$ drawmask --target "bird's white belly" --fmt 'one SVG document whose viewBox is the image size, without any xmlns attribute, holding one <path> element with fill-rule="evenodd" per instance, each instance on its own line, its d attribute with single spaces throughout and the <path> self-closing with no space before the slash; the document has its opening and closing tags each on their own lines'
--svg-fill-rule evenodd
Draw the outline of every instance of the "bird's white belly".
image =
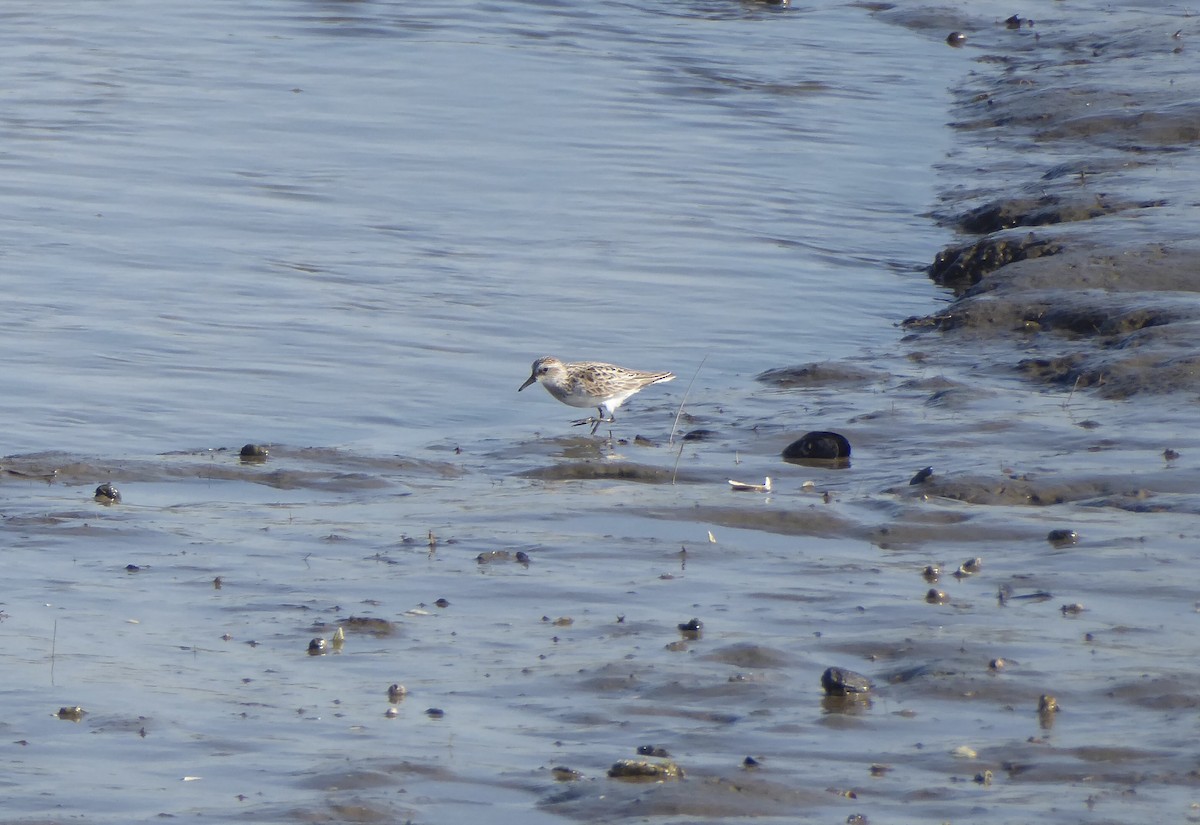
<svg viewBox="0 0 1200 825">
<path fill-rule="evenodd" d="M 567 392 L 555 387 L 548 387 L 551 393 L 561 402 L 574 407 L 585 408 L 590 408 L 600 406 L 600 400 L 593 396 L 582 391 L 577 388 L 573 391 Z"/>
</svg>

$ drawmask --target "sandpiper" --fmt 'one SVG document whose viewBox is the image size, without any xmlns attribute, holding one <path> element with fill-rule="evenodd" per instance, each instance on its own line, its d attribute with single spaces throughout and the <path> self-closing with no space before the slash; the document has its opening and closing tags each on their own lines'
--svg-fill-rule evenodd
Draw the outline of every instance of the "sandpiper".
<svg viewBox="0 0 1200 825">
<path fill-rule="evenodd" d="M 573 422 L 577 426 L 591 423 L 593 435 L 601 423 L 613 423 L 615 410 L 632 395 L 649 385 L 673 380 L 676 376 L 670 372 L 649 372 L 633 370 L 606 363 L 596 362 L 565 363 L 555 357 L 547 356 L 534 360 L 530 377 L 519 387 L 518 392 L 536 382 L 540 383 L 558 400 L 568 405 L 581 408 L 596 407 L 600 417 L 583 419 Z"/>
</svg>

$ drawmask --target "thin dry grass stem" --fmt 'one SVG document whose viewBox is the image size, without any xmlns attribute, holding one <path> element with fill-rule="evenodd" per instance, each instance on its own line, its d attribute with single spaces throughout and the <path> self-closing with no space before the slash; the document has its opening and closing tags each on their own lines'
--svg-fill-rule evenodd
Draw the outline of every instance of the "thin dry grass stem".
<svg viewBox="0 0 1200 825">
<path fill-rule="evenodd" d="M 676 482 L 677 472 L 685 442 L 681 441 L 680 445 L 674 465 L 671 483 L 673 486 Z"/>
<path fill-rule="evenodd" d="M 693 385 L 708 356 L 706 354 L 702 359 L 695 372 L 686 389 L 677 411 L 673 424 L 668 444 L 669 446 L 673 446 L 675 433 L 685 405 Z M 678 460 L 675 465 L 678 466 Z"/>
<path fill-rule="evenodd" d="M 1078 376 L 1071 389 L 1067 397 L 1062 404 L 1063 409 L 1068 409 L 1076 390 L 1083 379 L 1082 375 Z"/>
</svg>

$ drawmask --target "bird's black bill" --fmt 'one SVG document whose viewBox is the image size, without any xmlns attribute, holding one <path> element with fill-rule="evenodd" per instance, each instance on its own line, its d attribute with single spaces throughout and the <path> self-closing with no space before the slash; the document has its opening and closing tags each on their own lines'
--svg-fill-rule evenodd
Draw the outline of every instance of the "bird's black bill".
<svg viewBox="0 0 1200 825">
<path fill-rule="evenodd" d="M 536 381 L 536 377 L 532 375 L 518 388 L 518 392 L 519 392 L 530 385 Z"/>
</svg>

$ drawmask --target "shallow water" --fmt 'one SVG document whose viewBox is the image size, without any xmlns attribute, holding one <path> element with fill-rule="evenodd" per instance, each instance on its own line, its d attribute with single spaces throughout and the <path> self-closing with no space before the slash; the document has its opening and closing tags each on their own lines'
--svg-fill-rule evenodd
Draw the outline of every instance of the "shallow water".
<svg viewBox="0 0 1200 825">
<path fill-rule="evenodd" d="M 0 320 L 8 360 L 3 505 L 7 582 L 2 621 L 7 679 L 5 821 L 127 822 L 165 815 L 178 820 L 555 822 L 904 819 L 1091 822 L 1193 817 L 1195 538 L 1194 402 L 1184 396 L 1119 402 L 1025 385 L 1009 369 L 1011 341 L 965 346 L 905 336 L 896 324 L 950 300 L 920 270 L 952 235 L 925 216 L 986 144 L 943 128 L 960 78 L 990 65 L 943 43 L 945 23 L 889 25 L 858 8 L 810 9 L 713 1 L 676 4 L 220 4 L 201 13 L 128 2 L 82 11 L 63 3 L 5 16 L 6 285 Z M 516 394 L 532 359 L 547 352 L 678 372 L 621 408 L 611 442 L 569 428 L 576 414 L 536 388 Z M 688 774 L 680 783 L 634 784 L 606 779 L 607 768 L 647 744 L 665 747 Z M 837 429 L 855 446 L 849 467 L 783 464 L 782 447 L 810 429 Z M 822 697 L 818 678 L 830 664 L 866 673 L 877 685 L 869 704 Z M 834 378 L 784 389 L 754 379 L 762 370 L 823 360 Z M 925 603 L 927 563 L 942 564 L 947 605 Z M 771 494 L 733 493 L 725 480 L 768 477 Z M 242 463 L 236 451 L 247 440 L 270 445 L 266 463 Z M 309 641 L 347 631 L 342 649 L 309 657 Z M 356 631 L 351 616 L 392 621 L 390 636 Z M 101 481 L 121 488 L 120 505 L 92 501 Z M 1078 545 L 1048 543 L 1053 528 L 1078 530 Z M 958 580 L 948 574 L 977 555 L 983 571 Z M 1055 694 L 1063 711 L 1039 719 L 1042 693 Z M 700 638 L 684 638 L 677 624 L 702 619 Z M 552 766 L 580 771 L 579 781 L 555 782 Z M 74 704 L 88 711 L 77 723 L 54 715 Z M 930 485 L 907 483 L 925 465 L 935 468 Z M 410 693 L 389 705 L 393 681 Z"/>
<path fill-rule="evenodd" d="M 931 200 L 944 86 L 904 89 L 925 71 L 953 72 L 906 37 L 853 11 L 782 10 L 761 4 L 699 3 L 648 8 L 516 2 L 482 7 L 318 4 L 221 4 L 199 16 L 137 3 L 81 14 L 13 14 L 6 27 L 12 100 L 6 124 L 6 196 L 15 218 L 8 227 L 7 268 L 22 284 L 2 310 L 14 383 L 9 395 L 11 451 L 94 450 L 96 429 L 122 451 L 203 446 L 230 437 L 411 451 L 452 427 L 457 438 L 527 431 L 530 411 L 509 397 L 523 365 L 544 352 L 695 370 L 706 353 L 705 371 L 723 384 L 777 352 L 847 354 L 875 338 L 897 303 L 918 312 L 933 291 L 915 275 L 936 232 L 913 214 Z M 884 154 L 875 117 L 902 120 L 924 136 Z M 853 66 L 831 65 L 830 54 L 853 49 Z"/>
</svg>

